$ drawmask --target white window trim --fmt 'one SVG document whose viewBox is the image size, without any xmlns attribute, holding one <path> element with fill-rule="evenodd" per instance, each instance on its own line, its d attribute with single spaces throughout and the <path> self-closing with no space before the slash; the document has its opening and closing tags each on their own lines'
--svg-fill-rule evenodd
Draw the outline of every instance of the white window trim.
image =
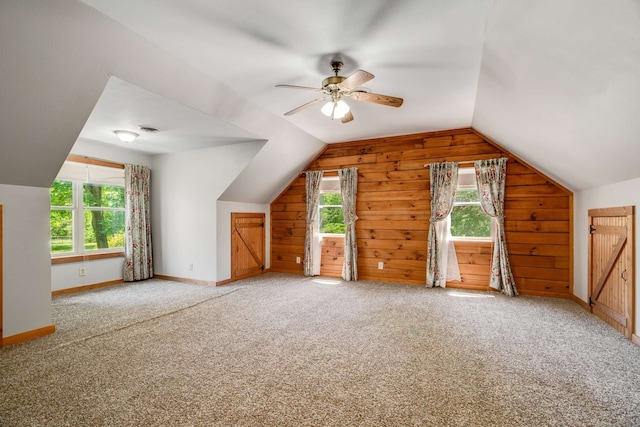
<svg viewBox="0 0 640 427">
<path fill-rule="evenodd" d="M 322 208 L 342 208 L 342 204 L 338 205 L 323 205 L 319 204 L 318 207 L 318 216 L 317 214 L 318 229 L 320 229 L 321 213 Z M 324 237 L 344 237 L 346 233 L 323 233 L 319 232 L 318 234 L 321 240 Z M 340 191 L 321 191 L 320 195 L 321 194 L 341 194 Z"/>
<path fill-rule="evenodd" d="M 124 251 L 124 247 L 106 248 L 86 250 L 84 246 L 84 212 L 89 211 L 96 210 L 118 212 L 125 212 L 125 208 L 95 207 L 84 207 L 82 194 L 84 190 L 83 185 L 87 183 L 100 185 L 117 186 L 125 187 L 122 185 L 97 181 L 83 181 L 68 179 L 60 179 L 59 181 L 72 182 L 72 206 L 50 206 L 50 210 L 58 210 L 71 211 L 72 215 L 73 239 L 73 250 L 69 252 L 64 252 L 50 253 L 51 258 L 60 258 L 76 256 L 81 256 L 101 254 L 119 253 Z"/>
<path fill-rule="evenodd" d="M 482 242 L 491 242 L 494 240 L 495 232 L 495 219 L 490 217 L 491 223 L 491 232 L 489 237 L 462 236 L 452 236 L 450 228 L 449 231 L 452 240 L 455 241 Z M 479 200 L 476 202 L 454 202 L 453 207 L 460 206 L 477 206 L 482 207 Z M 457 190 L 473 189 L 477 189 L 477 185 L 458 185 Z"/>
<path fill-rule="evenodd" d="M 343 237 L 346 235 L 343 233 L 320 233 L 321 213 L 321 208 L 326 208 L 337 207 L 342 209 L 342 204 L 338 205 L 323 205 L 320 203 L 318 203 L 317 221 L 317 225 L 318 235 L 321 241 L 323 237 Z M 322 200 L 322 194 L 337 194 L 342 195 L 339 187 L 337 189 L 325 190 L 320 189 L 320 200 Z M 339 180 L 338 176 L 327 176 L 322 178 L 323 181 L 338 182 Z"/>
</svg>

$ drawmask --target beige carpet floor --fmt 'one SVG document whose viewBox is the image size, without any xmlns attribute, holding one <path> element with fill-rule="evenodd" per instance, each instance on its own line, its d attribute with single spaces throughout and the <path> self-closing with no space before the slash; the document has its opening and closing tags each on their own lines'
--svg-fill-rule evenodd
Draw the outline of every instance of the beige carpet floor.
<svg viewBox="0 0 640 427">
<path fill-rule="evenodd" d="M 607 325 L 569 300 L 527 297 L 508 298 L 501 295 L 369 282 L 351 282 L 271 273 L 217 289 L 157 280 L 54 298 L 54 322 L 64 326 L 56 335 L 0 350 L 0 426 L 636 426 L 640 425 L 640 349 Z"/>
</svg>

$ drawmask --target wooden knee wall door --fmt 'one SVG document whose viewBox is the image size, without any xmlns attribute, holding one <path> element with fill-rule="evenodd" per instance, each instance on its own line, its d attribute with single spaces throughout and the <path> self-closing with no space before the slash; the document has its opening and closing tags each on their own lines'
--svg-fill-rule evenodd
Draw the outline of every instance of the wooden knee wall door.
<svg viewBox="0 0 640 427">
<path fill-rule="evenodd" d="M 265 213 L 231 213 L 231 228 L 232 232 L 231 241 L 232 246 L 231 261 L 231 280 L 238 280 L 264 273 L 265 266 Z"/>
<path fill-rule="evenodd" d="M 588 210 L 589 224 L 589 302 L 592 312 L 630 339 L 633 333 L 634 311 L 634 206 L 594 209 Z"/>
</svg>

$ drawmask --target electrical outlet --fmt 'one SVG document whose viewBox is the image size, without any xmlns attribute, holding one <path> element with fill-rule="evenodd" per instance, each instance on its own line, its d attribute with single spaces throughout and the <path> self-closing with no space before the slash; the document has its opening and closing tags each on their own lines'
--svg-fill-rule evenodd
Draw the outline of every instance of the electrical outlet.
<svg viewBox="0 0 640 427">
<path fill-rule="evenodd" d="M 378 262 L 378 269 L 383 270 L 384 268 L 384 262 Z"/>
<path fill-rule="evenodd" d="M 296 263 L 299 264 L 301 263 L 301 259 L 300 257 L 296 257 Z"/>
<path fill-rule="evenodd" d="M 189 263 L 188 265 L 188 269 L 189 271 L 193 271 L 193 263 Z"/>
<path fill-rule="evenodd" d="M 86 276 L 86 272 L 85 268 L 79 268 L 78 272 L 79 276 Z"/>
</svg>

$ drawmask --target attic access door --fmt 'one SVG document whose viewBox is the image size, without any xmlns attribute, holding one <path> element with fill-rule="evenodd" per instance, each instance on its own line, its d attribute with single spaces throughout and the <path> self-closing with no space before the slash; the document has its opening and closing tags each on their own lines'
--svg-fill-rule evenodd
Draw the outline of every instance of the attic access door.
<svg viewBox="0 0 640 427">
<path fill-rule="evenodd" d="M 615 208 L 593 209 L 588 211 L 590 231 L 589 246 L 589 301 L 592 312 L 630 339 L 632 335 L 633 316 L 634 262 L 633 256 L 634 248 L 634 210 L 633 206 Z"/>
<path fill-rule="evenodd" d="M 231 264 L 231 281 L 238 280 L 264 273 L 265 263 L 265 213 L 231 213 L 231 220 L 232 235 L 231 240 L 232 245 Z"/>
</svg>

